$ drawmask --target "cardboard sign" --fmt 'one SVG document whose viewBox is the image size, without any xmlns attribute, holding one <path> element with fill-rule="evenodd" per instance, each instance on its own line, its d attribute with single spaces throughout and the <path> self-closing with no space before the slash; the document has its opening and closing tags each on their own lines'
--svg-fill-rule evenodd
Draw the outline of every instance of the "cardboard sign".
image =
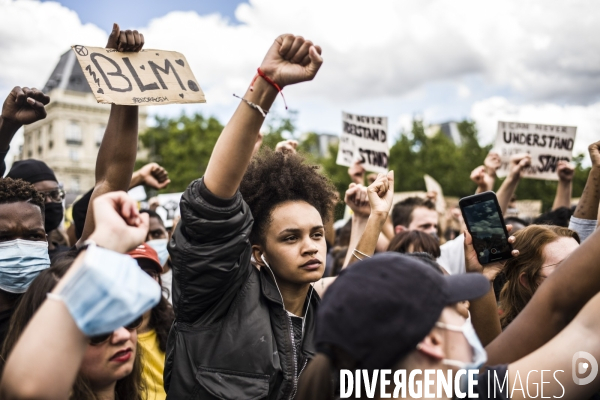
<svg viewBox="0 0 600 400">
<path fill-rule="evenodd" d="M 571 162 L 577 127 L 514 122 L 507 122 L 499 121 L 497 135 L 493 151 L 498 152 L 502 160 L 502 167 L 497 171 L 498 177 L 505 177 L 508 173 L 511 155 L 522 153 L 529 153 L 532 159 L 531 166 L 526 169 L 523 177 L 536 179 L 551 180 L 559 180 L 556 171 L 558 162 L 562 160 Z"/>
<path fill-rule="evenodd" d="M 424 178 L 427 192 L 433 192 L 437 193 L 436 201 L 435 203 L 436 207 L 436 211 L 440 214 L 444 214 L 446 211 L 446 203 L 441 185 L 432 177 L 426 174 L 425 173 Z"/>
<path fill-rule="evenodd" d="M 361 161 L 365 170 L 377 172 L 388 172 L 388 166 L 389 149 L 387 128 L 388 124 L 387 117 L 376 117 L 362 116 L 346 113 L 342 113 L 342 134 L 340 138 L 339 147 L 336 163 L 339 165 L 350 166 L 357 160 Z"/>
<path fill-rule="evenodd" d="M 185 57 L 180 53 L 171 51 L 153 50 L 145 49 L 139 52 L 120 52 L 116 50 L 97 47 L 88 47 L 77 45 L 72 47 L 83 70 L 91 89 L 99 103 L 127 105 L 156 105 L 178 103 L 202 103 L 206 102 L 204 94 L 196 80 Z"/>
</svg>

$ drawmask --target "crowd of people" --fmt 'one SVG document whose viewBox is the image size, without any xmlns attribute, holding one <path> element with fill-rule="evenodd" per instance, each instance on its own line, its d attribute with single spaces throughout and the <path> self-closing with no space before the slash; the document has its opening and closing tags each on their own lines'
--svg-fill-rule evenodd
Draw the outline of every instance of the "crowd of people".
<svg viewBox="0 0 600 400">
<path fill-rule="evenodd" d="M 416 373 L 421 386 L 430 384 L 420 371 L 430 370 L 475 376 L 477 398 L 517 399 L 537 397 L 542 382 L 542 396 L 571 399 L 592 399 L 600 390 L 599 378 L 584 386 L 570 378 L 576 371 L 573 355 L 582 351 L 600 359 L 600 233 L 596 232 L 600 199 L 600 142 L 589 145 L 592 167 L 577 207 L 571 207 L 573 166 L 559 162 L 557 194 L 551 210 L 530 221 L 517 216 L 513 196 L 531 157 L 525 153 L 512 156 L 508 175 L 497 191 L 498 202 L 506 220 L 513 251 L 510 261 L 480 265 L 472 239 L 456 209 L 448 215 L 455 221 L 442 233 L 435 193 L 394 203 L 394 172 L 368 175 L 358 162 L 348 170 L 352 181 L 343 199 L 352 216 L 346 221 L 333 222 L 333 208 L 340 200 L 333 183 L 296 150 L 296 142 L 284 141 L 273 151 L 262 147 L 261 125 L 282 87 L 313 80 L 323 61 L 320 47 L 301 37 L 287 34 L 276 38 L 260 65 L 259 71 L 215 145 L 204 175 L 191 182 L 180 200 L 180 219 L 169 229 L 153 209 L 141 209 L 125 192 L 140 184 L 163 190 L 170 183 L 168 171 L 153 162 L 134 172 L 138 142 L 138 106 L 113 105 L 96 162 L 96 184 L 73 205 L 73 224 L 63 233 L 65 195 L 53 171 L 41 160 L 16 161 L 9 171 L 0 164 L 0 399 L 334 399 L 341 396 L 340 371 L 405 371 L 407 376 Z M 4 159 L 17 129 L 45 118 L 50 97 L 35 88 L 15 87 L 5 100 L 0 120 L 0 158 Z M 492 152 L 471 175 L 479 193 L 493 190 L 501 158 Z M 136 31 L 122 31 L 115 23 L 106 47 L 124 51 L 141 51 L 145 37 Z M 563 371 L 553 379 L 528 379 L 531 371 Z M 357 398 L 367 398 L 373 388 L 357 379 Z M 380 380 L 373 398 L 389 398 L 392 394 Z M 438 392 L 437 398 L 452 398 L 465 388 L 462 381 L 454 393 Z"/>
</svg>

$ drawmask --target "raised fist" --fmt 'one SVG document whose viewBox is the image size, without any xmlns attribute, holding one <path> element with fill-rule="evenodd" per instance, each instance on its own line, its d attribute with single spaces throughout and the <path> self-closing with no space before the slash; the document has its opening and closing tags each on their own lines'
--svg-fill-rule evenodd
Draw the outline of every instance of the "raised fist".
<svg viewBox="0 0 600 400">
<path fill-rule="evenodd" d="M 2 112 L 1 116 L 4 123 L 12 126 L 16 129 L 23 125 L 29 124 L 45 118 L 47 114 L 44 106 L 49 103 L 50 98 L 39 90 L 34 88 L 30 89 L 29 88 L 16 86 L 9 94 L 4 103 L 2 108 Z"/>
<path fill-rule="evenodd" d="M 323 61 L 321 54 L 321 48 L 300 36 L 295 36 L 291 34 L 284 34 L 277 38 L 267 53 L 261 64 L 260 68 L 264 74 L 275 82 L 282 88 L 288 85 L 311 80 L 315 77 Z"/>
<path fill-rule="evenodd" d="M 156 163 L 149 163 L 144 166 L 139 170 L 137 172 L 142 183 L 155 189 L 159 190 L 164 188 L 171 182 L 168 176 L 168 173 L 165 168 Z"/>
<path fill-rule="evenodd" d="M 367 188 L 363 185 L 359 184 L 351 183 L 348 189 L 345 194 L 344 201 L 354 213 L 355 215 L 363 217 L 367 217 L 370 215 L 371 209 L 369 202 L 369 197 L 367 192 Z"/>
<path fill-rule="evenodd" d="M 371 209 L 371 213 L 383 213 L 387 215 L 390 211 L 393 203 L 394 187 L 394 172 L 390 170 L 387 174 L 383 173 L 379 173 L 375 182 L 368 186 L 367 191 L 368 196 Z"/>
<path fill-rule="evenodd" d="M 294 140 L 285 140 L 280 142 L 276 144 L 275 150 L 276 152 L 280 152 L 283 154 L 295 154 L 297 151 L 298 142 Z"/>
<path fill-rule="evenodd" d="M 144 45 L 144 36 L 136 30 L 131 30 L 121 31 L 118 24 L 114 22 L 113 28 L 109 36 L 106 48 L 116 49 L 121 52 L 137 52 L 141 51 Z"/>
<path fill-rule="evenodd" d="M 592 163 L 592 167 L 596 168 L 600 168 L 600 141 L 590 145 L 588 148 Z"/>
<path fill-rule="evenodd" d="M 510 162 L 509 173 L 512 177 L 520 178 L 525 168 L 531 165 L 531 156 L 526 153 L 519 153 L 511 156 Z"/>
<path fill-rule="evenodd" d="M 565 182 L 567 183 L 572 181 L 574 175 L 574 171 L 575 169 L 573 165 L 566 161 L 559 161 L 557 167 L 557 174 L 559 178 L 560 181 Z"/>
</svg>

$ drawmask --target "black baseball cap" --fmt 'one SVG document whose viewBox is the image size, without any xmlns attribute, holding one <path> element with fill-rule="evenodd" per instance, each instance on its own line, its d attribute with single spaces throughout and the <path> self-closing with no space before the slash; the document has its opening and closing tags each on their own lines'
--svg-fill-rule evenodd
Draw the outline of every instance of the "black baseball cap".
<svg viewBox="0 0 600 400">
<path fill-rule="evenodd" d="M 56 177 L 52 169 L 47 166 L 43 161 L 32 159 L 28 159 L 26 160 L 18 161 L 14 163 L 6 177 L 14 179 L 21 179 L 32 184 L 46 180 L 57 181 Z"/>
<path fill-rule="evenodd" d="M 490 288 L 490 282 L 480 274 L 472 273 L 444 276 L 417 258 L 393 252 L 379 254 L 352 265 L 342 271 L 336 280 L 328 289 L 320 305 L 317 315 L 315 342 L 318 351 L 331 355 L 331 346 L 341 349 L 354 359 L 360 369 L 390 369 L 405 356 L 415 349 L 418 343 L 431 331 L 445 307 L 462 301 L 476 299 L 486 294 Z"/>
</svg>

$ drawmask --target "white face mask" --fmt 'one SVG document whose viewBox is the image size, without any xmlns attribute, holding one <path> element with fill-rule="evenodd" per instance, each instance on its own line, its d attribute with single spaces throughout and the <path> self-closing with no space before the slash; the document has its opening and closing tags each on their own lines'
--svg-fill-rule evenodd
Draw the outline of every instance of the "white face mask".
<svg viewBox="0 0 600 400">
<path fill-rule="evenodd" d="M 159 258 L 161 266 L 165 265 L 168 259 L 169 255 L 167 247 L 168 243 L 168 239 L 157 239 L 146 242 L 146 244 L 155 250 Z"/>
<path fill-rule="evenodd" d="M 461 326 L 459 326 L 448 324 L 441 322 L 436 322 L 436 327 L 457 332 L 462 332 L 472 349 L 473 355 L 471 362 L 467 362 L 449 359 L 444 359 L 442 362 L 446 365 L 458 367 L 458 368 L 468 370 L 479 370 L 483 364 L 487 361 L 487 354 L 476 333 L 469 319 Z"/>
<path fill-rule="evenodd" d="M 48 251 L 48 243 L 44 241 L 34 241 L 18 239 L 0 243 L 0 289 L 4 290 L 11 293 L 24 293 L 31 283 L 38 275 L 41 271 L 50 267 L 50 261 Z"/>
</svg>

